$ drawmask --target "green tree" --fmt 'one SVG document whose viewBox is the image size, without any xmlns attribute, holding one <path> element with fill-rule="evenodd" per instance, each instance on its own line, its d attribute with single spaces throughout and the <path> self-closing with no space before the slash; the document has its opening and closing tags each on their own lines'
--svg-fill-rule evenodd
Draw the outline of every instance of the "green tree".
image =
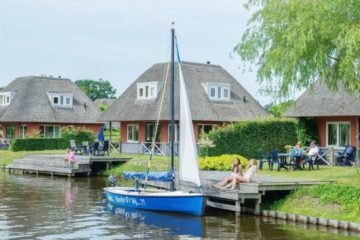
<svg viewBox="0 0 360 240">
<path fill-rule="evenodd" d="M 270 104 L 267 109 L 268 109 L 268 112 L 272 114 L 275 117 L 282 117 L 285 112 L 286 112 L 289 107 L 293 106 L 295 102 L 292 100 L 291 100 L 277 104 Z"/>
<path fill-rule="evenodd" d="M 78 80 L 74 83 L 81 88 L 90 99 L 94 101 L 94 100 L 102 98 L 115 98 L 116 90 L 117 89 L 113 88 L 109 81 L 101 79 L 97 80 L 85 79 L 81 80 Z"/>
<path fill-rule="evenodd" d="M 247 7 L 255 9 L 240 43 L 234 48 L 234 52 L 238 54 L 245 64 L 255 64 L 258 68 L 257 75 L 258 81 L 266 86 L 269 92 L 275 89 L 279 96 L 287 96 L 295 90 L 299 90 L 310 86 L 319 78 L 330 89 L 336 90 L 340 82 L 350 92 L 358 92 L 360 88 L 360 1 L 356 0 L 293 0 L 289 1 L 281 0 L 248 0 Z"/>
</svg>

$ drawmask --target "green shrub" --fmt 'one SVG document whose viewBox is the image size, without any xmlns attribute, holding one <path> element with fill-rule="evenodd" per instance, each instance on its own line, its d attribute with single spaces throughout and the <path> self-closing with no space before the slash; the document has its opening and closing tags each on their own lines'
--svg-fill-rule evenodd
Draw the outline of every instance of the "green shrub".
<svg viewBox="0 0 360 240">
<path fill-rule="evenodd" d="M 249 160 L 242 156 L 234 154 L 223 154 L 225 155 L 210 157 L 204 157 L 199 159 L 199 165 L 200 169 L 207 170 L 217 170 L 222 171 L 227 170 L 231 170 L 232 164 L 235 158 L 239 158 L 243 168 L 247 168 Z"/>
<path fill-rule="evenodd" d="M 299 118 L 298 121 L 297 128 L 296 132 L 297 132 L 298 141 L 300 141 L 304 146 L 308 146 L 311 141 L 314 140 L 318 143 L 319 143 L 318 131 L 318 127 L 316 121 L 312 118 Z"/>
<path fill-rule="evenodd" d="M 297 133 L 296 135 L 297 124 L 297 120 L 281 119 L 270 119 L 266 120 L 247 121 L 231 124 L 225 127 L 216 129 L 208 134 L 209 135 L 209 139 L 213 141 L 215 147 L 208 149 L 208 156 L 218 156 L 224 154 L 240 154 L 247 158 L 258 158 L 258 150 L 260 150 L 264 153 L 269 152 L 275 148 L 279 151 L 285 151 L 284 147 L 289 144 L 294 145 L 297 141 Z M 205 153 L 205 149 L 202 148 L 200 152 L 202 157 Z"/>
<path fill-rule="evenodd" d="M 67 141 L 63 138 L 34 138 L 32 139 L 16 139 L 12 141 L 10 148 L 13 151 L 27 151 L 44 150 L 48 150 L 65 149 L 69 146 L 69 142 Z"/>
<path fill-rule="evenodd" d="M 84 128 L 62 128 L 61 131 L 61 137 L 65 139 L 67 142 L 67 147 L 69 147 L 69 144 L 70 140 L 75 140 L 76 144 L 80 146 L 83 144 L 81 143 L 85 141 L 89 142 L 93 142 L 95 140 L 95 136 L 93 132 L 91 130 Z"/>
</svg>

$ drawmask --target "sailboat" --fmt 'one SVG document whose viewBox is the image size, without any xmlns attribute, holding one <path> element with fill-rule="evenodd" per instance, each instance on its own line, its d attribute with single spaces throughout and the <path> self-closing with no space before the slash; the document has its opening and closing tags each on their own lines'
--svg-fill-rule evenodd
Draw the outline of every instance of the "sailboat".
<svg viewBox="0 0 360 240">
<path fill-rule="evenodd" d="M 145 173 L 124 173 L 124 177 L 135 179 L 137 183 L 134 188 L 124 187 L 110 187 L 104 188 L 105 194 L 108 201 L 116 206 L 139 209 L 158 211 L 171 212 L 201 216 L 205 211 L 207 197 L 201 191 L 201 185 L 198 166 L 197 151 L 189 103 L 186 89 L 181 67 L 181 63 L 175 35 L 175 30 L 173 27 L 171 30 L 172 41 L 170 81 L 170 105 L 171 119 L 170 123 L 171 129 L 171 168 L 169 172 L 162 173 L 160 172 L 150 173 L 149 170 Z M 175 179 L 174 160 L 174 138 L 175 134 L 174 113 L 174 88 L 175 56 L 175 44 L 178 59 L 180 94 L 180 120 L 179 167 L 179 175 L 180 184 L 186 182 L 193 184 L 199 189 L 199 193 L 181 191 L 175 190 L 174 183 Z M 169 191 L 139 188 L 138 180 L 171 182 L 171 186 Z"/>
</svg>

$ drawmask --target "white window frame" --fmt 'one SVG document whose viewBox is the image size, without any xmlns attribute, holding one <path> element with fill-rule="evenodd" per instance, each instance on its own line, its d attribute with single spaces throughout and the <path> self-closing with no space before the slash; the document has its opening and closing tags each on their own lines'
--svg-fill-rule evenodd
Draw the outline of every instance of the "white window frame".
<svg viewBox="0 0 360 240">
<path fill-rule="evenodd" d="M 26 132 L 24 130 L 25 126 L 27 130 L 27 127 L 29 126 L 25 125 L 20 125 L 19 128 L 19 138 L 24 139 L 26 138 Z"/>
<path fill-rule="evenodd" d="M 145 82 L 137 83 L 137 99 L 141 100 L 148 99 L 154 99 L 157 97 L 158 89 L 158 82 L 156 81 L 152 81 L 154 82 Z M 140 93 L 142 90 L 142 96 Z"/>
<path fill-rule="evenodd" d="M 6 106 L 10 105 L 11 101 L 12 101 L 16 94 L 16 92 L 0 92 L 0 105 L 2 106 Z"/>
<path fill-rule="evenodd" d="M 127 124 L 127 133 L 126 131 L 127 137 L 127 142 L 132 143 L 138 143 L 139 141 L 139 124 Z M 129 127 L 133 128 L 131 129 L 132 133 L 132 136 L 134 136 L 134 131 L 133 129 L 134 127 L 137 128 L 138 135 L 138 139 L 137 140 L 129 139 Z"/>
<path fill-rule="evenodd" d="M 339 145 L 340 143 L 340 124 L 348 124 L 349 126 L 349 145 L 351 142 L 351 122 L 349 121 L 328 121 L 330 122 L 326 122 L 326 146 L 329 147 L 344 148 L 344 147 Z M 337 136 L 336 135 L 337 143 L 336 145 L 329 145 L 328 139 L 329 135 L 328 129 L 330 124 L 336 124 Z"/>
<path fill-rule="evenodd" d="M 46 139 L 54 138 L 60 138 L 61 136 L 61 127 L 62 126 L 58 125 L 44 124 L 46 125 L 41 125 L 42 128 L 43 126 L 43 138 L 48 138 Z M 46 137 L 46 127 L 50 127 L 52 126 L 54 130 L 52 136 L 53 137 Z M 55 127 L 58 127 L 59 129 L 59 136 L 57 137 L 55 135 Z"/>
<path fill-rule="evenodd" d="M 223 83 L 205 83 L 204 86 L 204 88 L 210 100 L 221 101 L 229 101 L 231 98 L 231 84 Z M 227 91 L 227 95 L 225 98 L 225 91 Z M 212 96 L 212 91 L 215 94 L 213 95 Z"/>
<path fill-rule="evenodd" d="M 68 108 L 72 108 L 73 106 L 73 94 L 69 93 L 48 93 L 48 96 L 52 106 L 59 107 Z M 55 103 L 54 100 L 56 98 L 58 99 L 58 103 Z"/>
</svg>

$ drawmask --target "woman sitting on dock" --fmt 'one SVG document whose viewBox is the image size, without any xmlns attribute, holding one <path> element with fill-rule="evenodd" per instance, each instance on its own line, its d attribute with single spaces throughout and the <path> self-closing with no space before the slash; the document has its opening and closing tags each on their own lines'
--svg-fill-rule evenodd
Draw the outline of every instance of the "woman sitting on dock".
<svg viewBox="0 0 360 240">
<path fill-rule="evenodd" d="M 76 162 L 76 157 L 74 153 L 72 152 L 71 148 L 68 148 L 67 151 L 67 153 L 64 159 L 65 167 L 69 167 L 69 165 L 71 169 L 72 168 L 74 163 Z"/>
<path fill-rule="evenodd" d="M 258 172 L 257 163 L 255 159 L 251 159 L 249 162 L 249 167 L 248 169 L 243 176 L 238 176 L 233 178 L 232 182 L 225 186 L 226 189 L 230 189 L 234 190 L 236 186 L 237 183 L 246 183 L 255 182 L 259 183 L 259 177 Z"/>
<path fill-rule="evenodd" d="M 239 158 L 235 158 L 232 164 L 231 173 L 230 177 L 225 178 L 224 180 L 214 185 L 215 188 L 221 188 L 228 184 L 232 182 L 234 178 L 241 176 L 242 176 L 242 167 L 241 162 Z"/>
</svg>

